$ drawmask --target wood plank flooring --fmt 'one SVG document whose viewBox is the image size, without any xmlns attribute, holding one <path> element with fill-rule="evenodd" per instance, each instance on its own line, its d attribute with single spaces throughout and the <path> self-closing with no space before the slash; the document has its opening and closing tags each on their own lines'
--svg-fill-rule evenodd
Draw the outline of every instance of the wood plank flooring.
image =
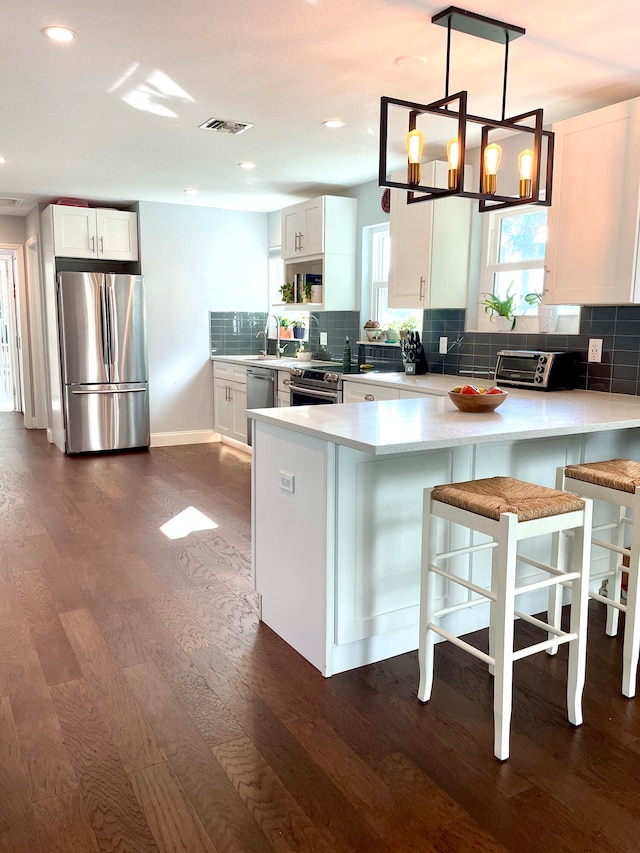
<svg viewBox="0 0 640 853">
<path fill-rule="evenodd" d="M 565 719 L 566 647 L 554 659 L 542 654 L 516 664 L 510 761 L 500 764 L 492 756 L 492 682 L 484 666 L 447 644 L 437 646 L 434 697 L 425 707 L 417 701 L 417 654 L 408 654 L 326 680 L 259 621 L 250 576 L 250 459 L 226 445 L 202 445 L 69 459 L 47 444 L 44 432 L 24 430 L 19 414 L 0 413 L 0 851 L 14 853 L 71 853 L 166 851 L 177 853 L 259 853 L 263 851 L 438 851 L 442 853 L 495 852 L 636 851 L 640 850 L 640 702 L 620 695 L 621 641 L 604 637 L 602 607 L 591 604 L 584 726 L 574 730 Z M 215 520 L 219 527 L 169 541 L 159 527 L 191 505 Z M 520 640 L 533 629 L 518 625 Z"/>
</svg>

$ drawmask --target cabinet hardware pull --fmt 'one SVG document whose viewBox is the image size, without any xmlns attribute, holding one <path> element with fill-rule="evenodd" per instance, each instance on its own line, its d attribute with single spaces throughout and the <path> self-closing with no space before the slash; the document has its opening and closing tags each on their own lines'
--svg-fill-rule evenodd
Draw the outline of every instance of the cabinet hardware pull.
<svg viewBox="0 0 640 853">
<path fill-rule="evenodd" d="M 91 240 L 91 251 L 94 252 L 96 251 L 95 238 L 94 234 L 93 236 L 92 234 L 90 238 Z"/>
<path fill-rule="evenodd" d="M 283 379 L 283 384 L 286 385 L 290 385 L 290 381 L 289 379 L 285 379 L 284 381 Z"/>
<path fill-rule="evenodd" d="M 104 240 L 103 236 L 100 236 L 100 250 L 101 254 L 104 254 Z"/>
<path fill-rule="evenodd" d="M 374 401 L 375 399 L 374 395 L 370 394 L 366 394 L 364 398 L 367 401 Z"/>
<path fill-rule="evenodd" d="M 425 281 L 424 277 L 420 276 L 420 283 L 419 298 L 421 301 L 424 297 L 424 285 Z"/>
</svg>

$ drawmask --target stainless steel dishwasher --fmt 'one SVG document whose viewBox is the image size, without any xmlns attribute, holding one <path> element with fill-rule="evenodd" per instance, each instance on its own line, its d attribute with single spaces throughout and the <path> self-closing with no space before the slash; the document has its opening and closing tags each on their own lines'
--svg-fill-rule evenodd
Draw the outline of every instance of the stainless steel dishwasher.
<svg viewBox="0 0 640 853">
<path fill-rule="evenodd" d="M 270 408 L 274 407 L 275 403 L 275 390 L 277 371 L 273 369 L 252 366 L 247 368 L 246 374 L 247 382 L 247 409 Z M 251 420 L 247 419 L 247 443 L 251 446 Z"/>
</svg>

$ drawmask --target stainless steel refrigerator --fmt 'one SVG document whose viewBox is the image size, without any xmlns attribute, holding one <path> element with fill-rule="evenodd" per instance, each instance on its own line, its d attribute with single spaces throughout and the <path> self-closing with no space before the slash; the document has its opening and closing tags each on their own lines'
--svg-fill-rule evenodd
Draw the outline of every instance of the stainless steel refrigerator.
<svg viewBox="0 0 640 853">
<path fill-rule="evenodd" d="M 58 274 L 57 291 L 61 365 L 65 431 L 65 450 L 67 454 L 148 447 L 150 442 L 146 324 L 144 285 L 142 276 L 100 273 L 63 272 Z"/>
</svg>

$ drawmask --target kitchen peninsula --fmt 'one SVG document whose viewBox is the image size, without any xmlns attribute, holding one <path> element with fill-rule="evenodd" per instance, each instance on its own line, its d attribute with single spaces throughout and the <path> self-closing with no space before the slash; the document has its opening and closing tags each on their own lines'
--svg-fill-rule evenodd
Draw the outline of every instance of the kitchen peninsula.
<svg viewBox="0 0 640 853">
<path fill-rule="evenodd" d="M 459 412 L 444 394 L 453 377 L 435 376 L 420 379 L 421 398 L 253 411 L 252 542 L 255 585 L 261 599 L 261 619 L 326 676 L 417 648 L 419 584 L 423 489 L 435 484 L 503 474 L 553 487 L 557 465 L 623 456 L 640 458 L 640 402 L 637 397 L 580 391 L 546 393 L 512 390 L 507 401 L 494 413 L 478 415 Z M 480 629 L 489 623 L 485 604 L 468 611 L 449 614 L 449 629 L 457 633 Z M 487 584 L 489 568 L 483 553 L 457 567 L 479 585 Z M 523 611 L 538 612 L 546 606 L 545 594 L 537 593 L 518 601 Z M 550 542 L 532 540 L 526 554 L 538 560 L 548 559 Z M 455 605 L 462 590 L 449 591 L 444 581 L 439 592 L 443 606 Z M 449 548 L 467 544 L 466 533 L 454 528 L 449 535 Z M 535 575 L 535 568 L 521 566 L 522 578 Z"/>
</svg>

